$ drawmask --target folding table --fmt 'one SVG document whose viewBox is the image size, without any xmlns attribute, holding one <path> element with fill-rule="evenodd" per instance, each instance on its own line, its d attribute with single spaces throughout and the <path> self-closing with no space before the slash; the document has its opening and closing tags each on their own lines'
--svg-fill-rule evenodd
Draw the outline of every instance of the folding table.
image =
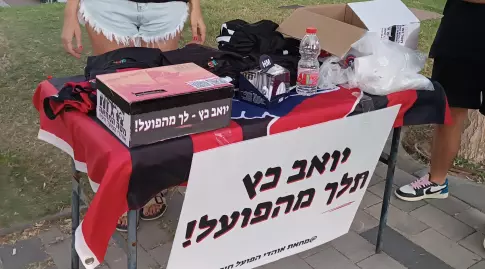
<svg viewBox="0 0 485 269">
<path fill-rule="evenodd" d="M 387 96 L 373 96 L 365 95 L 355 106 L 354 101 L 357 92 L 353 89 L 318 95 L 308 98 L 295 96 L 290 98 L 298 98 L 285 101 L 282 106 L 294 104 L 285 115 L 279 115 L 277 121 L 258 116 L 266 111 L 253 111 L 255 106 L 239 104 L 245 108 L 246 116 L 254 115 L 252 119 L 234 117 L 228 132 L 236 125 L 238 132 L 232 141 L 222 144 L 228 144 L 269 135 L 269 122 L 272 129 L 276 128 L 279 133 L 301 127 L 300 122 L 294 123 L 295 118 L 303 117 L 306 125 L 319 123 L 308 123 L 309 118 L 300 115 L 303 106 L 308 113 L 314 109 L 320 113 L 325 113 L 323 122 L 401 104 L 401 108 L 394 126 L 390 154 L 381 154 L 380 161 L 388 165 L 385 190 L 379 228 L 376 252 L 380 252 L 382 248 L 383 236 L 383 230 L 386 226 L 387 216 L 392 187 L 401 131 L 401 126 L 425 124 L 443 124 L 450 121 L 449 111 L 444 92 L 441 86 L 435 83 L 435 91 L 424 91 L 410 90 L 391 94 Z M 80 113 L 66 113 L 55 121 L 48 120 L 41 108 L 44 98 L 56 94 L 59 89 L 65 82 L 74 80 L 82 81 L 82 77 L 76 77 L 53 79 L 40 83 L 32 101 L 41 115 L 39 137 L 44 133 L 43 139 L 70 154 L 72 158 L 76 155 L 74 148 L 81 149 L 78 155 L 87 163 L 92 159 L 88 153 L 95 154 L 103 147 L 110 152 L 116 149 L 132 161 L 136 158 L 133 154 L 142 159 L 146 152 L 128 152 L 126 148 L 96 122 L 87 116 Z M 76 242 L 75 233 L 80 224 L 80 205 L 83 195 L 80 185 L 80 173 L 75 164 L 79 165 L 79 159 L 73 159 L 72 209 L 72 269 L 78 269 L 80 259 L 74 247 Z M 116 232 L 114 238 L 128 253 L 128 269 L 135 269 L 137 262 L 136 252 L 137 246 L 137 210 L 129 210 L 128 215 L 128 243 Z M 217 141 L 206 141 L 207 136 L 187 137 L 191 142 L 189 149 L 205 150 L 207 145 Z M 98 145 L 85 141 L 92 130 L 96 132 L 95 137 L 101 136 L 104 143 Z M 91 167 L 111 169 L 104 155 L 94 157 L 103 161 L 100 165 L 91 163 Z M 167 146 L 166 142 L 155 144 L 155 148 L 150 153 L 172 152 L 165 148 L 160 152 L 160 146 Z M 45 137 L 61 140 L 57 145 Z M 371 105 L 371 109 L 365 109 L 364 101 Z M 291 112 L 296 105 L 299 109 L 298 113 Z M 129 172 L 133 173 L 137 172 L 131 169 L 136 166 L 134 163 Z M 105 172 L 97 170 L 94 174 L 102 174 Z M 110 146 L 105 145 L 107 139 L 111 142 Z M 347 104 L 342 106 L 342 100 L 346 100 Z M 119 180 L 117 177 L 114 186 L 118 185 Z M 88 171 L 85 163 L 82 170 Z M 130 174 L 123 180 L 130 180 Z M 85 260 L 86 265 L 92 261 Z M 89 201 L 83 201 L 87 206 Z M 336 107 L 331 106 L 336 103 Z M 233 104 L 233 113 L 235 108 Z"/>
</svg>

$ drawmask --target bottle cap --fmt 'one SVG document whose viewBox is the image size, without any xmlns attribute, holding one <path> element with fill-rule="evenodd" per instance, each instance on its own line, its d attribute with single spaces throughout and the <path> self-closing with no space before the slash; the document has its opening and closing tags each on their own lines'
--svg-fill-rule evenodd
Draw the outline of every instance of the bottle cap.
<svg viewBox="0 0 485 269">
<path fill-rule="evenodd" d="M 315 34 L 317 33 L 317 29 L 313 27 L 309 27 L 306 29 L 306 33 L 309 34 Z"/>
</svg>

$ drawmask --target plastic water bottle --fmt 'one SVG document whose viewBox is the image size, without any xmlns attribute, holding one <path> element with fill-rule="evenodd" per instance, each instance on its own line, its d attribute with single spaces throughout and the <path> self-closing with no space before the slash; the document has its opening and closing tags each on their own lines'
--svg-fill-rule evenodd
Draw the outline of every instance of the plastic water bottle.
<svg viewBox="0 0 485 269">
<path fill-rule="evenodd" d="M 317 35 L 316 37 L 317 29 L 315 28 L 306 28 L 306 34 L 301 41 L 300 46 L 300 52 L 301 58 L 298 64 L 298 76 L 296 89 L 298 94 L 308 96 L 316 93 L 318 85 L 319 73 L 319 64 L 318 57 L 320 54 L 321 49 L 319 41 Z"/>
</svg>

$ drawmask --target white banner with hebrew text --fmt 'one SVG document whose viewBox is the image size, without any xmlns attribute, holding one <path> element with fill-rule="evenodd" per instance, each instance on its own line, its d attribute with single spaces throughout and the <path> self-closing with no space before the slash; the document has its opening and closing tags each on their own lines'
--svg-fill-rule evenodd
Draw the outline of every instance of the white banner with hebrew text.
<svg viewBox="0 0 485 269">
<path fill-rule="evenodd" d="M 347 233 L 360 204 L 398 112 L 399 105 L 388 108 L 353 116 L 283 133 L 242 142 L 194 154 L 187 191 L 169 261 L 168 269 L 209 269 L 254 268 L 323 244 Z"/>
</svg>

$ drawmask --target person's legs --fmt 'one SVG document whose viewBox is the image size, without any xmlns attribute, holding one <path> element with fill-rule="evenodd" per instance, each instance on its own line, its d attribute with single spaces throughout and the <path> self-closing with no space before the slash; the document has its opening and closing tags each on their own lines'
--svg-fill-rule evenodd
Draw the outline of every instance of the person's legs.
<svg viewBox="0 0 485 269">
<path fill-rule="evenodd" d="M 159 219 L 166 212 L 167 206 L 166 200 L 161 191 L 147 203 L 140 211 L 140 218 L 146 221 Z M 117 230 L 122 232 L 126 232 L 128 227 L 127 218 L 126 212 L 118 221 Z"/>
<path fill-rule="evenodd" d="M 93 56 L 95 56 L 124 47 L 131 47 L 135 45 L 135 38 L 138 33 L 138 29 L 136 25 L 137 14 L 136 3 L 126 0 L 81 0 L 79 8 L 79 20 L 82 25 L 85 25 L 93 50 Z M 116 5 L 116 11 L 112 7 Z"/>
<path fill-rule="evenodd" d="M 170 2 L 166 3 L 158 3 L 138 4 L 138 9 L 141 13 L 139 21 L 140 23 L 139 31 L 137 36 L 140 40 L 140 46 L 151 48 L 158 48 L 162 51 L 168 51 L 177 49 L 181 37 L 181 33 L 188 14 L 188 7 L 186 3 L 182 2 Z M 166 210 L 167 206 L 166 201 L 161 192 L 146 204 L 140 215 L 143 220 L 152 220 L 160 218 Z"/>
<path fill-rule="evenodd" d="M 142 46 L 147 47 L 154 48 L 158 48 L 163 52 L 168 51 L 175 50 L 178 48 L 180 39 L 181 39 L 181 33 L 179 33 L 173 38 L 165 41 L 161 41 L 154 43 L 149 43 L 142 41 Z"/>
<path fill-rule="evenodd" d="M 165 3 L 149 3 L 142 6 L 142 16 L 140 22 L 139 35 L 141 39 L 141 45 L 145 47 L 158 48 L 162 51 L 168 51 L 177 49 L 180 41 L 183 28 L 188 17 L 188 13 L 189 9 L 187 4 L 183 2 L 169 2 Z"/>
<path fill-rule="evenodd" d="M 139 32 L 134 21 L 136 17 L 136 7 L 135 3 L 125 0 L 119 0 L 117 3 L 113 0 L 81 0 L 80 2 L 78 15 L 80 24 L 84 25 L 88 34 L 93 51 L 92 55 L 97 56 L 117 49 L 134 45 L 134 41 L 133 37 Z M 127 232 L 127 214 L 125 213 L 118 221 L 117 226 L 117 230 Z M 112 8 L 116 6 L 117 12 Z"/>
<path fill-rule="evenodd" d="M 448 170 L 450 169 L 459 150 L 464 123 L 468 115 L 468 109 L 460 108 L 451 108 L 451 113 L 453 121 L 452 125 L 437 125 L 435 128 L 431 154 L 430 175 L 430 181 L 440 185 L 445 184 Z"/>
<path fill-rule="evenodd" d="M 435 128 L 431 153 L 431 165 L 429 174 L 407 185 L 403 186 L 396 190 L 395 194 L 399 198 L 406 201 L 417 201 L 429 198 L 443 199 L 448 197 L 448 182 L 446 176 L 459 150 L 464 123 L 467 118 L 469 109 L 478 109 L 481 104 L 481 93 L 484 87 L 484 84 L 481 78 L 485 69 L 480 63 L 476 62 L 457 59 L 440 59 L 434 61 L 432 79 L 440 83 L 443 87 L 447 97 L 451 109 L 452 124 L 448 125 L 437 125 Z"/>
<path fill-rule="evenodd" d="M 87 32 L 90 39 L 93 52 L 92 55 L 95 56 L 103 54 L 107 52 L 115 50 L 121 48 L 134 46 L 133 45 L 132 41 L 128 44 L 118 43 L 114 40 L 110 41 L 101 33 L 96 32 L 93 27 L 88 24 L 87 23 L 86 28 Z"/>
<path fill-rule="evenodd" d="M 183 3 L 171 4 L 140 4 L 125 0 L 82 0 L 80 4 L 80 8 L 79 12 L 80 22 L 85 25 L 92 45 L 93 55 L 98 55 L 121 48 L 138 46 L 158 48 L 164 51 L 176 49 L 180 38 L 180 34 L 187 15 L 187 5 Z M 146 220 L 154 220 L 160 218 L 165 212 L 167 207 L 165 198 L 162 193 L 159 193 L 146 204 L 140 212 L 141 219 Z M 122 231 L 127 231 L 127 217 L 125 213 L 118 221 L 117 230 Z M 116 9 L 112 8 L 116 5 Z"/>
</svg>

